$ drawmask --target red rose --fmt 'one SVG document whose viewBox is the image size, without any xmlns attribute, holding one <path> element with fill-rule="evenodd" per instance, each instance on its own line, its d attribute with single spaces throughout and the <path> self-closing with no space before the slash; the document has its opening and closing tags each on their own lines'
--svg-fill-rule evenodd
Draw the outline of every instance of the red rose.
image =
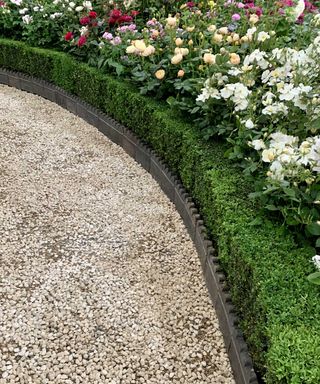
<svg viewBox="0 0 320 384">
<path fill-rule="evenodd" d="M 90 19 L 87 15 L 86 17 L 82 17 L 80 20 L 80 24 L 84 26 L 90 24 Z"/>
<path fill-rule="evenodd" d="M 132 11 L 131 12 L 132 17 L 135 17 L 141 12 L 134 10 Z"/>
<path fill-rule="evenodd" d="M 90 11 L 89 13 L 89 17 L 93 19 L 95 19 L 97 16 L 97 12 L 93 11 Z"/>
<path fill-rule="evenodd" d="M 110 17 L 116 19 L 120 18 L 122 15 L 122 14 L 121 10 L 115 9 L 110 13 Z"/>
<path fill-rule="evenodd" d="M 261 16 L 263 12 L 262 8 L 258 7 L 256 7 L 255 10 L 256 15 L 259 17 Z"/>
<path fill-rule="evenodd" d="M 131 16 L 127 15 L 124 15 L 122 16 L 117 20 L 119 24 L 124 23 L 128 23 L 133 21 L 131 20 L 133 20 Z"/>
<path fill-rule="evenodd" d="M 110 25 L 114 25 L 117 21 L 117 19 L 110 17 L 108 21 L 108 22 Z"/>
<path fill-rule="evenodd" d="M 68 41 L 72 40 L 73 38 L 73 33 L 71 32 L 67 32 L 64 37 L 65 40 Z"/>
<path fill-rule="evenodd" d="M 302 14 L 297 18 L 296 23 L 299 24 L 303 24 L 304 20 L 304 14 Z"/>
<path fill-rule="evenodd" d="M 80 36 L 80 37 L 77 43 L 78 47 L 82 47 L 86 42 L 87 40 L 85 36 Z"/>
</svg>

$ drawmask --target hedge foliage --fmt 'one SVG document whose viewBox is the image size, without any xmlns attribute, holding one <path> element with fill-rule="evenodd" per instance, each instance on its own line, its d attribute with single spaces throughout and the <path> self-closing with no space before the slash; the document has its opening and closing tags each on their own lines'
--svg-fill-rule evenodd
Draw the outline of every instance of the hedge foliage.
<svg viewBox="0 0 320 384">
<path fill-rule="evenodd" d="M 315 252 L 310 248 L 299 248 L 291 235 L 279 225 L 266 220 L 259 226 L 253 226 L 252 222 L 256 217 L 256 208 L 247 196 L 250 189 L 239 172 L 223 157 L 224 149 L 220 142 L 208 144 L 201 140 L 196 127 L 180 118 L 165 104 L 140 95 L 130 84 L 103 74 L 95 69 L 80 63 L 64 53 L 33 48 L 16 41 L 0 39 L 0 66 L 35 76 L 53 83 L 76 95 L 110 115 L 134 131 L 140 138 L 149 143 L 178 175 L 199 206 L 210 234 L 215 239 L 222 265 L 227 275 L 233 301 L 242 320 L 241 325 L 257 370 L 262 373 L 267 383 L 315 384 L 320 382 L 320 288 L 306 281 L 306 274 L 314 271 L 309 259 Z"/>
</svg>

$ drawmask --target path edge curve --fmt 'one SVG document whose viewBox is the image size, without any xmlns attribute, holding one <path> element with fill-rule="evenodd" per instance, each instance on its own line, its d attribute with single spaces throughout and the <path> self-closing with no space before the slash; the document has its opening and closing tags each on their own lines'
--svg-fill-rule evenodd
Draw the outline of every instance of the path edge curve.
<svg viewBox="0 0 320 384">
<path fill-rule="evenodd" d="M 213 244 L 208 238 L 207 231 L 200 214 L 192 198 L 187 192 L 179 179 L 168 167 L 155 151 L 149 148 L 148 144 L 140 140 L 132 131 L 81 99 L 46 81 L 18 72 L 5 69 L 0 67 L 0 84 L 6 85 L 35 94 L 55 103 L 84 120 L 95 127 L 113 142 L 119 145 L 157 181 L 163 191 L 174 205 L 181 217 L 197 250 L 206 284 L 212 303 L 218 317 L 220 329 L 223 335 L 226 349 L 229 357 L 235 380 L 237 384 L 258 384 L 259 380 L 253 368 L 252 360 L 242 333 L 238 326 L 239 321 L 228 290 L 225 285 L 225 276 L 220 266 L 218 256 Z"/>
</svg>

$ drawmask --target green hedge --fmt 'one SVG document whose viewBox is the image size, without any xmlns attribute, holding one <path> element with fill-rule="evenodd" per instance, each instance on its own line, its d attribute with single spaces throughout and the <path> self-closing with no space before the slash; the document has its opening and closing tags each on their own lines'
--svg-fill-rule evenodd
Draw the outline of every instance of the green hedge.
<svg viewBox="0 0 320 384">
<path fill-rule="evenodd" d="M 234 303 L 241 318 L 241 324 L 257 370 L 263 374 L 267 383 L 292 383 L 315 384 L 320 382 L 320 288 L 307 282 L 306 275 L 314 270 L 310 260 L 314 250 L 310 248 L 299 248 L 292 237 L 279 226 L 268 221 L 260 226 L 249 225 L 256 216 L 255 206 L 246 198 L 250 189 L 239 172 L 223 155 L 224 149 L 221 143 L 208 144 L 202 141 L 196 127 L 182 120 L 165 104 L 140 95 L 132 85 L 109 76 L 78 62 L 64 53 L 32 48 L 20 42 L 0 39 L 0 66 L 23 72 L 52 82 L 104 111 L 131 129 L 142 139 L 149 143 L 179 176 L 199 206 L 210 234 L 216 241 L 222 265 L 227 275 Z"/>
</svg>

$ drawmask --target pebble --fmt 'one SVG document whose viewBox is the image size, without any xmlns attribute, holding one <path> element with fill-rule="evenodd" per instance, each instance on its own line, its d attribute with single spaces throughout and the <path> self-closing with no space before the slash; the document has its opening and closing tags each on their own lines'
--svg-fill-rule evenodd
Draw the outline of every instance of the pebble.
<svg viewBox="0 0 320 384">
<path fill-rule="evenodd" d="M 216 315 L 208 297 L 196 250 L 174 206 L 167 198 L 152 177 L 130 158 L 124 151 L 82 120 L 47 100 L 0 84 L 0 281 L 0 384 L 72 384 L 140 384 L 210 384 L 214 383 L 235 384 Z"/>
</svg>

